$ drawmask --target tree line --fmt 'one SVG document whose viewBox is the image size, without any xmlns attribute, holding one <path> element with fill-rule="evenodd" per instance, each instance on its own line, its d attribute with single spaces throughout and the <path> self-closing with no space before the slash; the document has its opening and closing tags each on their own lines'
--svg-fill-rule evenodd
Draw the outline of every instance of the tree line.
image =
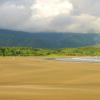
<svg viewBox="0 0 100 100">
<path fill-rule="evenodd" d="M 60 56 L 100 56 L 100 48 L 94 47 L 88 47 L 74 48 L 65 48 L 53 49 L 43 48 L 39 48 L 25 47 L 0 47 L 0 56 L 51 56 L 49 55 L 53 56 L 51 55 Z"/>
</svg>

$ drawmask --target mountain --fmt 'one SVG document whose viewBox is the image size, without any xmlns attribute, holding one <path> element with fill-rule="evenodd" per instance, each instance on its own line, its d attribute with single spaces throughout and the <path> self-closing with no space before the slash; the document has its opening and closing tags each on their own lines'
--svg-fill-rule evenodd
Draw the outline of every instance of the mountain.
<svg viewBox="0 0 100 100">
<path fill-rule="evenodd" d="M 100 36 L 99 34 L 87 33 L 88 34 L 82 33 L 64 33 L 60 32 L 62 33 L 58 32 L 60 33 L 54 32 L 44 32 L 32 33 L 17 31 L 8 30 L 0 29 L 0 46 L 23 46 L 37 48 L 61 48 L 72 47 L 70 48 L 75 47 L 79 47 L 92 45 L 99 44 L 100 42 Z"/>
</svg>

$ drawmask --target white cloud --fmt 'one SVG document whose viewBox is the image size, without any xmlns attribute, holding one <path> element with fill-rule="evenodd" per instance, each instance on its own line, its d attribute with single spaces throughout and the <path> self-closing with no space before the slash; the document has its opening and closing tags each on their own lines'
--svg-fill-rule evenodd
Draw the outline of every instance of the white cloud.
<svg viewBox="0 0 100 100">
<path fill-rule="evenodd" d="M 90 15 L 86 14 L 80 14 L 82 15 L 74 16 L 73 15 L 73 20 L 74 20 L 72 24 L 70 24 L 67 28 L 68 31 L 71 31 L 72 29 L 72 32 L 85 32 L 83 33 L 91 32 L 89 33 L 94 32 L 99 33 L 100 31 L 99 27 L 100 28 L 99 22 L 100 24 L 100 17 Z"/>
<path fill-rule="evenodd" d="M 42 0 L 36 0 L 36 3 L 34 4 L 30 7 L 32 11 L 32 16 L 29 22 L 25 23 L 24 25 L 26 30 L 31 31 L 29 30 L 34 31 L 56 31 L 59 29 L 55 28 L 55 29 L 50 26 L 53 19 L 54 21 L 56 17 L 61 15 L 64 14 L 62 15 L 67 15 L 67 16 L 71 14 L 71 12 L 73 9 L 73 5 L 69 2 L 67 0 L 63 0 L 63 3 L 62 0 L 49 0 L 51 1 L 45 0 L 40 1 Z"/>
<path fill-rule="evenodd" d="M 100 10 L 99 12 L 100 7 L 100 5 L 99 7 L 100 1 L 98 0 L 1 0 L 0 3 L 0 28 L 4 28 L 18 30 L 29 31 L 33 32 L 38 31 L 47 31 L 66 32 L 100 32 L 100 24 L 99 26 L 100 20 Z"/>
<path fill-rule="evenodd" d="M 42 18 L 53 17 L 57 16 L 61 14 L 70 14 L 71 10 L 73 9 L 73 5 L 69 2 L 66 0 L 36 0 L 36 4 L 35 4 L 31 7 L 34 11 L 34 8 L 36 12 L 36 16 L 41 18 L 42 16 Z"/>
</svg>

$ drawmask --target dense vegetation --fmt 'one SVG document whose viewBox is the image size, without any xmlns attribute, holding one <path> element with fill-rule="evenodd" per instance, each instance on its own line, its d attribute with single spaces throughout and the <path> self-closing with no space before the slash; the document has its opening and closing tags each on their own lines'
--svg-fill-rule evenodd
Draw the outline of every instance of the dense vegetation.
<svg viewBox="0 0 100 100">
<path fill-rule="evenodd" d="M 71 48 L 80 47 L 92 45 L 99 44 L 100 42 L 100 36 L 99 34 L 87 33 L 88 34 L 80 33 L 70 33 L 66 32 L 68 33 L 58 32 L 60 33 L 52 32 L 33 33 L 25 32 L 16 31 L 6 30 L 1 30 L 0 28 L 0 46 L 11 47 L 17 47 L 22 46 L 26 47 L 41 48 Z"/>
<path fill-rule="evenodd" d="M 55 56 L 53 55 L 58 56 L 100 56 L 100 48 L 94 47 L 90 47 L 76 48 L 67 48 L 53 49 L 42 49 L 40 48 L 41 49 L 37 48 L 21 47 L 0 47 L 0 56 Z"/>
<path fill-rule="evenodd" d="M 55 55 L 56 56 L 100 56 L 100 48 L 96 47 L 85 47 L 83 46 L 88 46 L 98 44 L 100 44 L 100 36 L 99 34 L 95 34 L 91 33 L 92 34 L 72 33 L 57 33 L 53 32 L 35 33 L 22 32 L 18 31 L 4 30 L 0 29 L 0 56 L 51 56 Z M 2 47 L 3 46 L 5 47 Z M 46 49 L 47 48 L 49 49 Z"/>
</svg>

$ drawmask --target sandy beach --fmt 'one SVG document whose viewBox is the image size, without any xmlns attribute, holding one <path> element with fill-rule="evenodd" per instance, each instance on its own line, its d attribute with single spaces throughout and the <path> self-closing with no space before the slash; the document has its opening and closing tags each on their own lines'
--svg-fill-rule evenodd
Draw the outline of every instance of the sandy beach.
<svg viewBox="0 0 100 100">
<path fill-rule="evenodd" d="M 0 100 L 100 100 L 100 63 L 82 62 L 70 62 L 51 60 L 47 60 L 41 57 L 0 57 Z"/>
</svg>

